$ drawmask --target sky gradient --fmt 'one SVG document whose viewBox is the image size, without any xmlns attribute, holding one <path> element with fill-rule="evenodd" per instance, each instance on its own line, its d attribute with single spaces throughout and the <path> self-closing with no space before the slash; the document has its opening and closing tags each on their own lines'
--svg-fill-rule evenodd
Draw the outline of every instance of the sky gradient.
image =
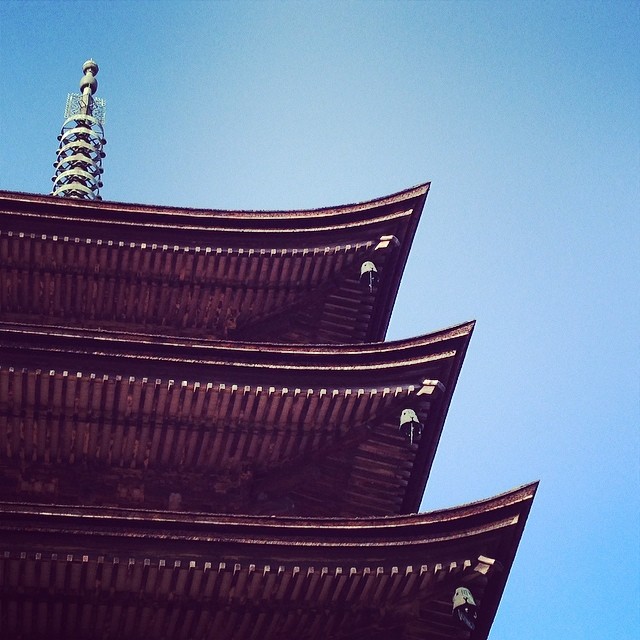
<svg viewBox="0 0 640 640">
<path fill-rule="evenodd" d="M 636 638 L 640 624 L 639 329 L 640 215 L 640 2 L 375 2 L 325 3 L 17 2 L 0 2 L 0 189 L 48 193 L 67 92 L 77 92 L 82 63 L 91 56 L 100 64 L 98 95 L 107 101 L 104 200 L 235 209 L 293 209 L 343 204 L 375 198 L 430 180 L 432 187 L 403 280 L 388 335 L 390 339 L 414 336 L 471 319 L 478 321 L 453 400 L 422 506 L 427 510 L 484 498 L 538 478 L 541 483 L 490 639 Z"/>
</svg>

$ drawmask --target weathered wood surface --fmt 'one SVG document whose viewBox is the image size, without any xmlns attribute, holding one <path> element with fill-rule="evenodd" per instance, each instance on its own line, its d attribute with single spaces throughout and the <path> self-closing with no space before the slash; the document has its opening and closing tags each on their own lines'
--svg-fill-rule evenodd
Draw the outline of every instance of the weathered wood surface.
<svg viewBox="0 0 640 640">
<path fill-rule="evenodd" d="M 474 640 L 486 638 L 537 486 L 529 485 L 492 499 L 428 514 L 387 518 L 315 520 L 77 508 L 0 504 L 0 628 L 14 638 L 109 638 L 244 639 L 312 640 L 370 638 L 412 640 L 467 637 L 455 627 L 451 614 L 451 595 L 457 586 L 465 585 L 473 591 L 480 613 Z"/>
<path fill-rule="evenodd" d="M 100 202 L 78 201 L 0 191 L 0 317 L 20 322 L 68 323 L 92 328 L 169 333 L 177 335 L 247 340 L 310 343 L 364 342 L 383 339 L 415 229 L 428 192 L 428 184 L 395 195 L 356 205 L 307 211 L 279 212 L 205 211 Z M 375 260 L 381 280 L 372 293 L 359 284 L 360 266 L 365 260 Z"/>
<path fill-rule="evenodd" d="M 472 322 L 416 339 L 376 345 L 304 347 L 209 342 L 127 336 L 50 327 L 25 327 L 0 323 L 0 496 L 20 495 L 22 500 L 84 504 L 134 505 L 238 513 L 291 513 L 301 515 L 387 515 L 417 510 L 473 326 Z M 414 445 L 398 430 L 400 413 L 407 405 L 416 410 L 424 428 L 421 436 Z"/>
</svg>

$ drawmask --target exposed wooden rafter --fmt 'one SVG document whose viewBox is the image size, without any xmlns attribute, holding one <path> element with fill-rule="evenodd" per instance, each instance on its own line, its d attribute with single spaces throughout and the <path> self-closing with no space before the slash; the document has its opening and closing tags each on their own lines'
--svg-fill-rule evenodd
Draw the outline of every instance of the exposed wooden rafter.
<svg viewBox="0 0 640 640">
<path fill-rule="evenodd" d="M 306 347 L 182 341 L 39 326 L 26 327 L 0 323 L 0 454 L 5 490 L 47 501 L 165 506 L 179 498 L 183 508 L 224 512 L 293 513 L 308 515 L 387 515 L 417 509 L 473 326 L 468 324 L 415 339 L 377 345 Z M 399 430 L 399 415 L 407 405 L 416 411 L 424 426 L 422 437 L 414 445 Z"/>
<path fill-rule="evenodd" d="M 208 338 L 307 343 L 361 342 L 383 340 L 410 245 L 430 185 L 426 184 L 390 197 L 338 208 L 287 212 L 202 211 L 67 200 L 0 191 L 0 312 L 4 319 L 22 322 L 70 323 L 76 326 L 127 331 L 136 330 Z M 360 265 L 369 259 L 377 262 L 380 281 L 372 292 L 359 284 Z"/>
<path fill-rule="evenodd" d="M 8 591 L 3 597 L 3 627 L 10 635 L 18 630 L 54 640 L 71 636 L 106 638 L 225 638 L 232 640 L 299 638 L 309 640 L 386 637 L 385 632 L 406 640 L 470 637 L 455 626 L 451 613 L 451 594 L 461 584 L 471 589 L 479 606 L 478 636 L 489 628 L 537 486 L 529 485 L 492 499 L 434 513 L 381 519 L 331 520 L 205 515 L 106 509 L 81 509 L 0 503 L 0 575 Z"/>
</svg>

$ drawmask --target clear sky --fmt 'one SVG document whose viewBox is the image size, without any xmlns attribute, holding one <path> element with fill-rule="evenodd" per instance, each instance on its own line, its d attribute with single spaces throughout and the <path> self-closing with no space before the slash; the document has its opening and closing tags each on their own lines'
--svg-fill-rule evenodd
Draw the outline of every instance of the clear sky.
<svg viewBox="0 0 640 640">
<path fill-rule="evenodd" d="M 439 508 L 486 497 L 538 478 L 540 486 L 490 639 L 636 638 L 640 622 L 639 340 L 640 203 L 640 2 L 507 2 L 173 3 L 165 2 L 0 2 L 0 189 L 48 193 L 67 91 L 77 91 L 83 61 L 94 56 L 100 66 L 98 95 L 107 100 L 104 200 L 219 208 L 296 208 L 343 204 L 378 197 L 431 179 L 432 187 L 396 305 L 388 338 L 410 337 L 474 318 L 478 322 L 454 397 L 422 509 Z"/>
</svg>

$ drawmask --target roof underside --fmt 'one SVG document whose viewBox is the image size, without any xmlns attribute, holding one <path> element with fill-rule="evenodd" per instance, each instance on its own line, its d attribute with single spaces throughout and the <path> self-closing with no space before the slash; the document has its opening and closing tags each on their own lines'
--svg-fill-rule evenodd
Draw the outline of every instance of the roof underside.
<svg viewBox="0 0 640 640">
<path fill-rule="evenodd" d="M 351 520 L 311 520 L 97 509 L 0 503 L 0 575 L 3 628 L 13 637 L 49 638 L 189 638 L 241 640 L 295 638 L 313 640 L 368 638 L 407 640 L 471 637 L 455 625 L 451 613 L 452 592 L 461 585 L 471 589 L 478 606 L 477 628 L 472 637 L 481 640 L 487 637 L 537 485 L 530 485 L 492 499 L 444 511 L 394 518 Z"/>
<path fill-rule="evenodd" d="M 305 343 L 339 343 L 383 340 L 411 243 L 429 188 L 427 184 L 388 197 L 345 207 L 289 212 L 204 211 L 81 201 L 0 191 L 0 309 L 3 319 L 18 322 L 66 323 L 91 328 L 242 340 Z M 364 261 L 374 261 L 380 278 L 372 291 L 360 284 L 360 268 Z"/>
<path fill-rule="evenodd" d="M 404 266 L 429 189 L 429 183 L 378 200 L 342 207 L 290 212 L 212 211 L 85 201 L 0 191 L 0 630 L 10 638 L 294 640 L 440 640 L 450 638 L 487 639 L 537 486 L 530 485 L 485 501 L 433 513 L 398 516 L 418 509 L 473 327 L 473 322 L 411 340 L 383 343 Z M 452 593 L 462 585 L 472 590 L 480 611 L 474 634 L 456 627 L 451 612 Z M 414 443 L 398 427 L 401 411 L 412 408 L 425 429 Z M 370 288 L 360 283 L 360 268 L 366 260 L 374 262 L 379 279 Z"/>
<path fill-rule="evenodd" d="M 103 504 L 240 513 L 274 513 L 319 516 L 389 515 L 414 511 L 418 508 L 473 327 L 473 322 L 410 340 L 378 344 L 311 347 L 183 340 L 46 327 L 26 327 L 0 323 L 0 498 L 81 504 Z M 400 412 L 411 407 L 425 428 L 414 444 L 399 429 Z"/>
</svg>

